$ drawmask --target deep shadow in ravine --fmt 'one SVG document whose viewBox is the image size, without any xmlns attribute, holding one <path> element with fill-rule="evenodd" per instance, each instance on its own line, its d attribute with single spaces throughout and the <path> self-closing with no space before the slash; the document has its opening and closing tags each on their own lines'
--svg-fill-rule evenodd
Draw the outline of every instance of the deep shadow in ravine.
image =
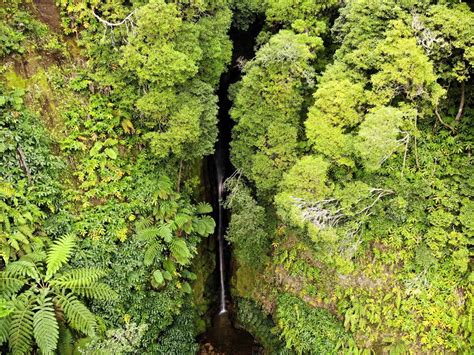
<svg viewBox="0 0 474 355">
<path fill-rule="evenodd" d="M 226 73 L 221 76 L 218 94 L 219 99 L 218 124 L 218 141 L 215 148 L 215 154 L 207 160 L 206 173 L 211 184 L 210 189 L 214 211 L 214 217 L 217 223 L 215 236 L 216 240 L 216 263 L 215 282 L 218 294 L 215 298 L 215 304 L 211 307 L 210 312 L 212 319 L 212 326 L 200 337 L 201 349 L 201 354 L 251 355 L 261 353 L 262 349 L 248 332 L 237 327 L 234 320 L 233 305 L 229 288 L 231 276 L 231 263 L 232 257 L 231 248 L 223 237 L 229 221 L 229 212 L 219 205 L 219 196 L 223 197 L 223 192 L 219 193 L 219 189 L 222 189 L 222 182 L 232 174 L 235 170 L 230 161 L 230 145 L 232 128 L 234 124 L 229 115 L 232 104 L 228 96 L 229 86 L 241 79 L 241 71 L 238 65 L 240 59 L 248 60 L 254 57 L 255 40 L 262 27 L 263 21 L 257 20 L 245 31 L 232 28 L 229 34 L 233 44 L 233 50 L 232 61 Z M 219 255 L 219 242 L 222 242 L 222 260 Z"/>
</svg>

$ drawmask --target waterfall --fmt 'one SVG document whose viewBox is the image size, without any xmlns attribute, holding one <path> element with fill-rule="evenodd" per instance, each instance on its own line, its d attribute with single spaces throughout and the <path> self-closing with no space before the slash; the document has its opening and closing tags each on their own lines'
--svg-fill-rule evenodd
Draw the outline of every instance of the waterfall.
<svg viewBox="0 0 474 355">
<path fill-rule="evenodd" d="M 233 313 L 234 309 L 228 283 L 231 278 L 232 269 L 231 254 L 232 250 L 225 240 L 225 235 L 229 218 L 228 211 L 224 208 L 225 196 L 225 190 L 224 186 L 226 178 L 230 176 L 234 170 L 230 160 L 230 146 L 233 123 L 229 114 L 232 104 L 229 98 L 229 86 L 239 80 L 241 76 L 241 69 L 238 64 L 240 59 L 250 59 L 255 55 L 253 50 L 255 39 L 263 25 L 263 19 L 258 19 L 246 30 L 232 28 L 229 33 L 234 45 L 233 50 L 232 63 L 226 72 L 222 74 L 218 91 L 218 134 L 214 156 L 206 161 L 206 174 L 208 174 L 208 186 L 212 193 L 213 215 L 216 222 L 216 228 L 214 236 L 216 244 L 215 252 L 216 264 L 213 287 L 213 292 L 218 292 L 216 299 L 217 312 L 213 314 L 211 325 L 199 339 L 204 349 L 212 346 L 214 350 L 200 352 L 204 354 L 224 353 L 230 355 L 244 355 L 260 353 L 261 348 L 255 341 L 251 334 L 242 329 L 235 328 L 233 322 Z M 211 311 L 216 312 L 214 306 Z"/>
<path fill-rule="evenodd" d="M 219 272 L 220 290 L 220 296 L 219 300 L 220 304 L 219 314 L 225 313 L 227 311 L 226 306 L 225 274 L 224 247 L 224 222 L 223 218 L 224 212 L 224 170 L 222 158 L 221 146 L 219 143 L 216 154 L 216 163 L 215 161 L 216 169 L 217 184 L 218 198 L 218 216 L 217 231 L 218 253 Z"/>
</svg>

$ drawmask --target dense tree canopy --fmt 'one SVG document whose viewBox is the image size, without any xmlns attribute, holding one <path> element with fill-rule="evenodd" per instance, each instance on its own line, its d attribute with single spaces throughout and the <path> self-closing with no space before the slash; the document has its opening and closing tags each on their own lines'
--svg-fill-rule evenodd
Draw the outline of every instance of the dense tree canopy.
<svg viewBox="0 0 474 355">
<path fill-rule="evenodd" d="M 473 348 L 473 307 L 472 239 L 474 235 L 473 120 L 474 11 L 470 2 L 449 0 L 199 0 L 13 1 L 0 6 L 0 352 L 18 354 L 142 354 L 194 354 L 199 350 L 198 337 L 210 324 L 215 286 L 214 242 L 206 242 L 216 226 L 211 214 L 208 157 L 213 154 L 219 128 L 231 130 L 230 159 L 236 171 L 225 183 L 227 194 L 224 204 L 231 216 L 226 234 L 232 253 L 230 286 L 236 322 L 252 333 L 268 354 L 385 353 L 471 353 Z M 256 43 L 253 58 L 237 58 L 242 42 Z M 225 92 L 235 72 L 240 71 L 240 78 Z M 232 103 L 229 114 L 225 110 L 227 93 Z"/>
</svg>

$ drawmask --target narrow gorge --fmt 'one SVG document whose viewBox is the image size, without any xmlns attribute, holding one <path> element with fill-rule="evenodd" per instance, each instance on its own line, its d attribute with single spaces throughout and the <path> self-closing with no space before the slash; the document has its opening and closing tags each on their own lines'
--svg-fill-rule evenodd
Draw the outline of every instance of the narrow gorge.
<svg viewBox="0 0 474 355">
<path fill-rule="evenodd" d="M 111 354 L 203 355 L 472 353 L 474 322 L 473 250 L 474 220 L 473 1 L 451 0 L 9 0 L 0 4 L 0 354 L 106 355 Z"/>
</svg>

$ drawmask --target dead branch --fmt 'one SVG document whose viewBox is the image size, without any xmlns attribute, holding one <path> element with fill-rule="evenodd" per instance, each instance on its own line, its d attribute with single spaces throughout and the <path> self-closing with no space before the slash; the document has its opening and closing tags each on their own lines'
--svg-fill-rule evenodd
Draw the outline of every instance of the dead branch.
<svg viewBox="0 0 474 355">
<path fill-rule="evenodd" d="M 328 199 L 320 201 L 314 203 L 305 201 L 301 198 L 291 197 L 295 201 L 295 205 L 301 212 L 302 219 L 310 222 L 320 229 L 324 229 L 336 226 L 345 215 L 341 213 L 343 209 L 338 209 L 334 211 L 331 210 L 327 207 L 332 204 L 335 205 L 339 202 L 335 199 Z"/>
<path fill-rule="evenodd" d="M 461 97 L 458 112 L 455 118 L 455 122 L 458 123 L 459 123 L 461 118 L 463 114 L 464 109 L 465 97 L 465 83 L 464 80 L 461 84 Z"/>
<path fill-rule="evenodd" d="M 17 147 L 17 152 L 20 166 L 24 172 L 27 176 L 28 180 L 28 183 L 31 184 L 32 182 L 31 172 L 27 164 L 25 155 L 21 147 Z"/>
<path fill-rule="evenodd" d="M 364 208 L 355 214 L 360 214 L 369 212 L 370 209 L 383 197 L 394 193 L 394 191 L 390 190 L 383 189 L 379 188 L 372 188 L 370 191 L 371 194 L 378 193 L 378 194 L 374 201 L 368 206 Z"/>
<path fill-rule="evenodd" d="M 132 17 L 136 10 L 134 10 L 121 21 L 116 23 L 112 23 L 108 21 L 103 19 L 95 13 L 95 10 L 93 10 L 92 14 L 93 12 L 94 17 L 106 26 L 111 27 L 116 27 L 120 26 L 124 24 L 127 26 L 128 24 L 127 25 L 128 20 L 133 26 L 134 24 Z"/>
<path fill-rule="evenodd" d="M 436 107 L 435 110 L 435 114 L 437 118 L 437 122 L 438 121 L 442 124 L 447 128 L 449 129 L 454 133 L 455 133 L 455 129 L 451 126 L 443 121 L 443 120 L 440 115 L 438 111 L 438 107 Z"/>
<path fill-rule="evenodd" d="M 401 176 L 403 176 L 403 172 L 405 168 L 406 164 L 406 160 L 408 151 L 409 140 L 409 136 L 406 142 L 404 154 L 403 163 L 401 172 Z"/>
<path fill-rule="evenodd" d="M 113 46 L 115 43 L 115 35 L 113 29 L 120 26 L 125 25 L 126 30 L 127 34 L 128 34 L 130 30 L 134 31 L 135 22 L 134 24 L 133 18 L 133 14 L 134 14 L 136 10 L 134 10 L 121 21 L 114 23 L 108 21 L 102 18 L 95 13 L 95 10 L 92 11 L 94 17 L 105 26 L 104 31 L 104 38 L 107 33 L 108 29 L 110 31 L 111 39 Z"/>
</svg>

